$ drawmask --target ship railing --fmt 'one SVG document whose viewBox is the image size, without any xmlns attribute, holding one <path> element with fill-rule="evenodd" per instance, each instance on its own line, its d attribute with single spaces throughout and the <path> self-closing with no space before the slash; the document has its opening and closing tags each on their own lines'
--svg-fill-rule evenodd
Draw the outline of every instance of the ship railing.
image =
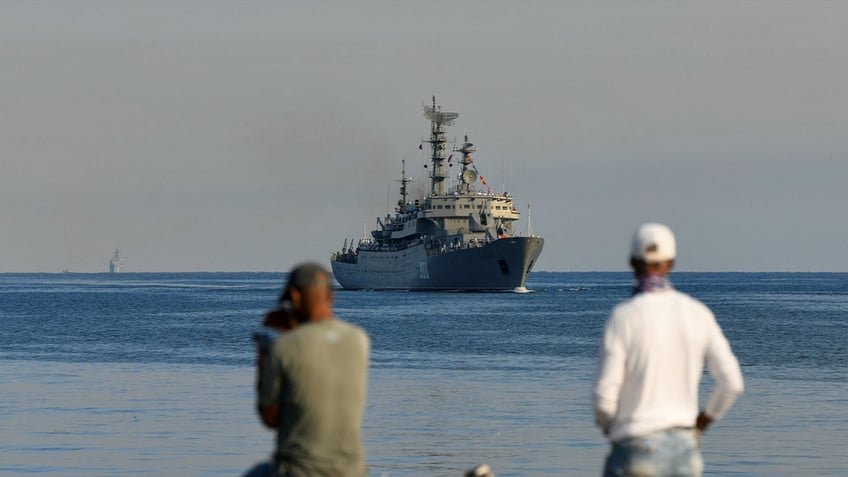
<svg viewBox="0 0 848 477">
<path fill-rule="evenodd" d="M 516 237 L 520 238 L 524 237 L 531 238 L 540 238 L 541 236 L 537 234 L 533 233 L 522 233 L 518 232 L 520 233 L 514 233 L 508 236 L 511 237 Z"/>
<path fill-rule="evenodd" d="M 498 197 L 511 199 L 514 197 L 507 192 L 496 192 L 489 190 L 484 191 L 476 188 L 471 188 L 467 193 L 463 193 L 460 185 L 450 186 L 449 192 L 444 195 L 458 196 L 461 195 L 469 195 L 485 197 Z"/>
<path fill-rule="evenodd" d="M 482 239 L 474 238 L 463 241 L 450 241 L 440 240 L 432 241 L 427 243 L 427 252 L 429 256 L 449 253 L 476 248 L 480 248 L 490 243 L 496 239 L 490 238 Z"/>
<path fill-rule="evenodd" d="M 361 243 L 357 250 L 374 251 L 399 251 L 423 243 L 423 239 L 419 238 L 407 240 L 400 242 L 394 242 L 390 243 L 382 242 L 377 242 Z"/>
<path fill-rule="evenodd" d="M 335 262 L 348 263 L 357 263 L 357 256 L 355 252 L 351 250 L 349 251 L 334 252 L 331 256 L 330 260 Z"/>
<path fill-rule="evenodd" d="M 402 229 L 404 224 L 410 221 L 417 219 L 419 215 L 418 211 L 410 213 L 397 214 L 393 217 L 390 216 L 386 216 L 386 220 L 384 228 L 390 230 L 398 230 Z"/>
</svg>

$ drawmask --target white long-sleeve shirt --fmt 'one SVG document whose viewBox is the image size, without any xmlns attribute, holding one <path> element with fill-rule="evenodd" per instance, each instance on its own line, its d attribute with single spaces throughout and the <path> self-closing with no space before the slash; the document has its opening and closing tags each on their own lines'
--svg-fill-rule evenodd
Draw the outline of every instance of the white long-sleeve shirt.
<svg viewBox="0 0 848 477">
<path fill-rule="evenodd" d="M 705 364 L 716 383 L 703 411 L 710 417 L 719 420 L 745 389 L 740 367 L 712 312 L 701 302 L 672 288 L 663 290 L 641 293 L 617 306 L 607 321 L 600 353 L 598 373 L 594 391 L 594 408 L 596 421 L 607 433 L 611 442 L 674 427 L 690 427 L 694 425 L 698 412 L 698 388 Z"/>
</svg>

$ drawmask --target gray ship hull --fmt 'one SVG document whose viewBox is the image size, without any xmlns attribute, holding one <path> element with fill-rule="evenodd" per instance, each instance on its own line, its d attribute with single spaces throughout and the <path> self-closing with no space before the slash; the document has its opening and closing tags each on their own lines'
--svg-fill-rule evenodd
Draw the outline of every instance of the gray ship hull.
<svg viewBox="0 0 848 477">
<path fill-rule="evenodd" d="M 361 250 L 354 263 L 331 261 L 334 277 L 344 289 L 403 290 L 446 290 L 497 291 L 512 290 L 524 287 L 528 275 L 540 254 L 545 240 L 539 237 L 509 237 L 493 241 L 483 246 L 440 253 L 428 256 L 424 245 L 420 244 L 396 251 Z"/>
</svg>

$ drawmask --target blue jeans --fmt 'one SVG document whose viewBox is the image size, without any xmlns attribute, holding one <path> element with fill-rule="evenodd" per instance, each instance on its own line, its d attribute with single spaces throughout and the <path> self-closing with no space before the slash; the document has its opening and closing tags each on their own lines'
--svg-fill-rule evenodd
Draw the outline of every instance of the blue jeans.
<svg viewBox="0 0 848 477">
<path fill-rule="evenodd" d="M 699 438 L 694 429 L 675 428 L 651 433 L 643 436 L 629 438 L 613 443 L 611 452 L 606 460 L 603 477 L 701 477 L 704 467 L 699 444 Z"/>
</svg>

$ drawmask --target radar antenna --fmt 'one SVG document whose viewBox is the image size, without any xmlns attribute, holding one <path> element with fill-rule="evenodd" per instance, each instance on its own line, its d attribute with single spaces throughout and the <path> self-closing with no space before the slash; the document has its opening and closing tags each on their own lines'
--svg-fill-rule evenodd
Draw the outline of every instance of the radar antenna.
<svg viewBox="0 0 848 477">
<path fill-rule="evenodd" d="M 424 109 L 424 116 L 433 123 L 440 126 L 450 126 L 454 125 L 454 121 L 458 118 L 459 114 L 455 112 L 441 112 L 441 106 L 436 105 L 435 95 L 433 97 L 433 105 L 432 106 L 423 105 Z"/>
</svg>

